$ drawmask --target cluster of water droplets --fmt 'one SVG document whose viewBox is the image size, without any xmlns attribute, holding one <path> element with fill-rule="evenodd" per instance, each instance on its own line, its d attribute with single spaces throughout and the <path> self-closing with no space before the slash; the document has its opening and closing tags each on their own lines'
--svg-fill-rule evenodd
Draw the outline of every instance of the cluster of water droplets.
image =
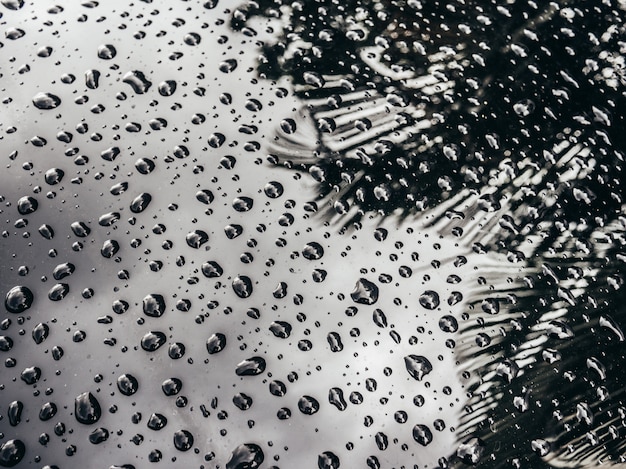
<svg viewBox="0 0 626 469">
<path fill-rule="evenodd" d="M 316 219 L 317 204 L 297 173 L 285 173 L 264 162 L 263 143 L 277 126 L 294 132 L 297 122 L 283 118 L 295 105 L 286 84 L 263 82 L 253 72 L 257 35 L 270 33 L 248 27 L 237 35 L 229 34 L 226 23 L 232 12 L 214 1 L 196 5 L 143 2 L 123 6 L 93 1 L 41 9 L 28 3 L 3 0 L 6 33 L 0 60 L 9 64 L 0 79 L 5 84 L 3 146 L 7 150 L 1 197 L 4 311 L 0 325 L 0 347 L 5 369 L 0 385 L 2 407 L 0 467 L 35 464 L 46 468 L 85 465 L 94 459 L 109 467 L 140 467 L 161 461 L 193 467 L 294 467 L 295 461 L 328 469 L 364 464 L 375 469 L 396 460 L 434 461 L 448 455 L 463 388 L 454 375 L 454 333 L 462 320 L 460 278 L 423 272 L 442 266 L 470 271 L 462 257 L 445 255 L 436 236 L 391 227 L 340 232 Z M 271 109 L 282 109 L 280 119 Z"/>
</svg>

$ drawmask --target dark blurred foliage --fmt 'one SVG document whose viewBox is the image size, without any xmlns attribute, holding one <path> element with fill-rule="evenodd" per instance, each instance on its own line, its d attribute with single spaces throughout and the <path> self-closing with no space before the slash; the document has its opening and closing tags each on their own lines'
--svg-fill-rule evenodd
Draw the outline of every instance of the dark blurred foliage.
<svg viewBox="0 0 626 469">
<path fill-rule="evenodd" d="M 293 170 L 308 171 L 317 182 L 320 200 L 331 209 L 325 214 L 347 226 L 371 212 L 403 219 L 426 211 L 432 223 L 461 237 L 478 252 L 493 251 L 506 254 L 506 261 L 485 276 L 500 279 L 519 275 L 521 261 L 527 275 L 474 297 L 474 321 L 463 331 L 457 347 L 463 368 L 469 375 L 468 404 L 458 432 L 462 450 L 439 463 L 452 466 L 470 462 L 467 449 L 472 447 L 481 467 L 542 467 L 548 463 L 585 468 L 602 462 L 624 463 L 626 421 L 623 328 L 626 321 L 624 279 L 626 215 L 623 210 L 626 94 L 626 4 L 618 1 L 383 1 L 258 1 L 249 2 L 232 14 L 233 29 L 247 28 L 250 17 L 275 18 L 283 27 L 276 42 L 263 44 L 258 73 L 272 79 L 288 76 L 304 104 L 300 115 L 282 123 L 271 160 Z"/>
</svg>

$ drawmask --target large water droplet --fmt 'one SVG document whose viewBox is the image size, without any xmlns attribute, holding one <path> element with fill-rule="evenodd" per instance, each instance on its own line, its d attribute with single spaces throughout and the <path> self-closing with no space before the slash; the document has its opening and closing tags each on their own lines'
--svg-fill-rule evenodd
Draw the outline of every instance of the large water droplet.
<svg viewBox="0 0 626 469">
<path fill-rule="evenodd" d="M 215 354 L 221 351 L 226 347 L 227 339 L 225 335 L 221 333 L 215 333 L 207 340 L 206 345 L 207 350 L 209 354 Z"/>
<path fill-rule="evenodd" d="M 351 297 L 354 302 L 359 304 L 370 305 L 374 304 L 378 300 L 379 290 L 377 286 L 372 282 L 364 278 L 360 278 L 356 283 L 353 292 L 351 292 Z"/>
<path fill-rule="evenodd" d="M 456 453 L 457 457 L 465 464 L 470 465 L 477 465 L 480 461 L 480 460 L 485 448 L 484 442 L 478 438 L 473 437 L 460 444 Z"/>
<path fill-rule="evenodd" d="M 133 375 L 126 373 L 118 377 L 117 381 L 117 385 L 119 390 L 122 394 L 126 396 L 130 396 L 134 394 L 138 391 L 139 384 L 137 379 Z"/>
<path fill-rule="evenodd" d="M 26 452 L 26 448 L 24 444 L 21 440 L 17 439 L 13 439 L 5 442 L 0 445 L 0 466 L 5 467 L 13 467 L 17 465 L 23 458 Z"/>
<path fill-rule="evenodd" d="M 5 297 L 5 307 L 8 312 L 15 313 L 21 313 L 30 308 L 32 305 L 34 298 L 33 294 L 29 288 L 24 286 L 15 286 L 9 290 Z"/>
<path fill-rule="evenodd" d="M 260 374 L 264 372 L 266 367 L 266 362 L 264 358 L 257 356 L 244 360 L 238 364 L 235 371 L 238 376 L 255 376 Z"/>
<path fill-rule="evenodd" d="M 404 357 L 405 365 L 407 370 L 412 377 L 417 380 L 421 381 L 423 377 L 431 372 L 433 368 L 431 362 L 425 357 L 412 354 Z"/>
<path fill-rule="evenodd" d="M 318 456 L 318 469 L 338 469 L 340 466 L 340 461 L 339 457 L 330 451 L 326 451 Z"/>
<path fill-rule="evenodd" d="M 264 454 L 260 446 L 253 443 L 246 443 L 238 446 L 233 450 L 230 458 L 226 464 L 226 469 L 257 469 L 264 462 Z"/>
<path fill-rule="evenodd" d="M 253 290 L 252 282 L 250 278 L 244 275 L 235 277 L 232 283 L 232 287 L 235 293 L 241 298 L 248 298 L 252 294 Z"/>
<path fill-rule="evenodd" d="M 122 80 L 125 83 L 129 84 L 135 93 L 139 94 L 143 94 L 148 91 L 152 84 L 145 76 L 143 72 L 135 70 L 136 71 L 130 71 L 125 74 Z"/>
<path fill-rule="evenodd" d="M 57 108 L 61 103 L 61 99 L 57 96 L 51 93 L 39 92 L 31 99 L 36 108 L 43 110 L 49 110 Z"/>
<path fill-rule="evenodd" d="M 193 446 L 194 440 L 193 435 L 189 431 L 185 430 L 180 430 L 175 432 L 173 438 L 175 448 L 180 451 L 187 451 Z"/>
<path fill-rule="evenodd" d="M 162 295 L 158 294 L 150 294 L 143 298 L 143 311 L 147 316 L 152 317 L 161 317 L 165 312 L 166 308 L 165 301 Z"/>
<path fill-rule="evenodd" d="M 437 308 L 440 304 L 440 300 L 439 296 L 437 292 L 430 290 L 426 290 L 419 298 L 419 302 L 422 307 L 429 310 L 433 310 Z"/>
<path fill-rule="evenodd" d="M 87 425 L 95 424 L 101 417 L 101 408 L 99 402 L 91 392 L 85 392 L 76 397 L 75 402 L 75 417 L 78 422 Z"/>
<path fill-rule="evenodd" d="M 418 424 L 414 426 L 412 433 L 413 433 L 413 438 L 419 443 L 424 446 L 426 446 L 431 443 L 433 439 L 433 435 L 431 431 L 428 426 L 422 424 Z"/>
<path fill-rule="evenodd" d="M 320 405 L 318 401 L 314 398 L 310 396 L 306 395 L 300 398 L 298 402 L 298 407 L 300 411 L 304 414 L 309 415 L 313 415 L 319 411 Z"/>
</svg>

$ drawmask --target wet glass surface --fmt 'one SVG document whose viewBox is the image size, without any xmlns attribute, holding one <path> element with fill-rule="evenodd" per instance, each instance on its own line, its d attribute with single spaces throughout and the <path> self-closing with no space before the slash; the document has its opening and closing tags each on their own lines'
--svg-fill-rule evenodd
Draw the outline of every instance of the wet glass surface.
<svg viewBox="0 0 626 469">
<path fill-rule="evenodd" d="M 0 319 L 0 467 L 71 468 L 75 467 L 320 468 L 515 468 L 625 466 L 624 277 L 626 215 L 623 200 L 626 10 L 624 1 L 374 1 L 93 1 L 48 3 L 0 0 L 0 149 L 4 164 L 0 174 L 0 290 L 5 299 Z"/>
</svg>

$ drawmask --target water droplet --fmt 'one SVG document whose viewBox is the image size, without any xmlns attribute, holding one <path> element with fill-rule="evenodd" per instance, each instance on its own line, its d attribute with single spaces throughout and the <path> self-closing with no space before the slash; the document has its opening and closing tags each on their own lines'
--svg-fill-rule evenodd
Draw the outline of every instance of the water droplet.
<svg viewBox="0 0 626 469">
<path fill-rule="evenodd" d="M 57 108 L 61 103 L 61 99 L 57 96 L 51 93 L 39 92 L 31 99 L 36 108 L 43 110 L 49 110 Z"/>
<path fill-rule="evenodd" d="M 166 426 L 168 421 L 166 417 L 159 413 L 152 413 L 147 422 L 147 427 L 152 430 L 157 431 L 161 430 Z"/>
<path fill-rule="evenodd" d="M 240 275 L 235 278 L 232 283 L 232 287 L 237 296 L 241 298 L 248 298 L 252 294 L 253 290 L 252 282 L 250 278 L 244 275 Z"/>
<path fill-rule="evenodd" d="M 207 340 L 206 345 L 207 350 L 209 354 L 215 354 L 222 351 L 226 346 L 227 339 L 225 335 L 221 333 L 215 333 Z"/>
<path fill-rule="evenodd" d="M 484 442 L 478 438 L 473 437 L 460 444 L 456 453 L 457 457 L 465 464 L 474 466 L 479 463 L 485 448 Z"/>
<path fill-rule="evenodd" d="M 147 316 L 152 317 L 161 317 L 165 312 L 166 308 L 165 301 L 162 295 L 158 294 L 150 294 L 143 298 L 143 311 Z"/>
<path fill-rule="evenodd" d="M 109 44 L 103 44 L 98 47 L 97 51 L 97 55 L 100 59 L 109 60 L 113 59 L 117 54 L 116 48 L 113 45 Z"/>
<path fill-rule="evenodd" d="M 265 371 L 266 365 L 266 361 L 262 357 L 256 356 L 248 359 L 244 360 L 238 364 L 235 371 L 238 376 L 255 376 L 261 374 Z"/>
<path fill-rule="evenodd" d="M 161 82 L 158 86 L 158 91 L 161 96 L 167 97 L 171 96 L 175 93 L 177 86 L 177 85 L 176 81 L 172 80 L 168 80 Z"/>
<path fill-rule="evenodd" d="M 404 357 L 405 366 L 410 375 L 416 380 L 421 381 L 423 377 L 431 372 L 433 368 L 431 362 L 425 357 L 412 354 Z"/>
<path fill-rule="evenodd" d="M 206 190 L 201 190 L 196 193 L 196 199 L 202 203 L 209 205 L 214 199 L 214 197 L 213 193 L 209 190 L 204 189 Z"/>
<path fill-rule="evenodd" d="M 17 439 L 13 439 L 5 442 L 0 445 L 0 466 L 5 467 L 13 467 L 17 465 L 23 458 L 26 452 L 26 448 L 24 444 L 21 440 Z"/>
<path fill-rule="evenodd" d="M 38 206 L 38 202 L 34 197 L 26 196 L 19 199 L 17 203 L 17 210 L 20 215 L 28 215 L 33 213 L 37 210 Z"/>
<path fill-rule="evenodd" d="M 148 193 L 141 193 L 136 197 L 132 200 L 130 207 L 131 212 L 138 214 L 144 211 L 152 201 L 152 196 Z"/>
<path fill-rule="evenodd" d="M 317 260 L 322 258 L 324 254 L 324 249 L 319 243 L 315 242 L 310 242 L 305 245 L 302 251 L 303 257 L 309 260 Z"/>
<path fill-rule="evenodd" d="M 360 278 L 356 283 L 353 292 L 351 293 L 351 297 L 354 302 L 359 304 L 370 305 L 374 304 L 378 300 L 379 290 L 377 286 L 372 282 L 364 278 Z"/>
<path fill-rule="evenodd" d="M 289 337 L 292 331 L 292 327 L 290 323 L 283 321 L 275 321 L 269 326 L 269 330 L 275 335 L 273 336 L 284 339 Z"/>
<path fill-rule="evenodd" d="M 243 411 L 247 410 L 252 406 L 253 402 L 252 398 L 244 393 L 237 393 L 233 398 L 233 404 L 238 408 Z"/>
<path fill-rule="evenodd" d="M 187 451 L 193 446 L 194 440 L 193 435 L 189 431 L 185 430 L 180 430 L 176 432 L 175 431 L 173 439 L 175 448 L 180 451 Z"/>
<path fill-rule="evenodd" d="M 137 94 L 143 94 L 148 91 L 152 84 L 145 76 L 143 72 L 135 70 L 136 71 L 130 71 L 125 74 L 122 80 L 125 83 L 129 84 L 133 90 Z"/>
<path fill-rule="evenodd" d="M 440 304 L 440 300 L 439 296 L 437 292 L 430 290 L 426 290 L 419 298 L 419 302 L 422 307 L 429 310 L 433 310 L 437 308 Z"/>
<path fill-rule="evenodd" d="M 153 352 L 160 348 L 166 341 L 166 335 L 159 331 L 150 331 L 143 336 L 141 340 L 141 345 L 142 349 L 149 352 Z"/>
<path fill-rule="evenodd" d="M 15 286 L 9 290 L 5 297 L 5 307 L 8 312 L 17 314 L 23 312 L 31 307 L 34 299 L 33 294 L 29 288 L 24 286 Z"/>
<path fill-rule="evenodd" d="M 75 402 L 75 412 L 74 410 L 75 417 L 78 422 L 87 425 L 95 424 L 101 417 L 101 408 L 99 402 L 91 392 L 85 392 L 76 397 Z"/>
<path fill-rule="evenodd" d="M 433 439 L 433 435 L 431 431 L 428 426 L 422 424 L 418 424 L 414 426 L 412 433 L 414 440 L 423 446 L 426 446 L 431 443 Z"/>
<path fill-rule="evenodd" d="M 339 352 L 343 350 L 343 344 L 341 338 L 341 336 L 336 332 L 330 332 L 327 336 L 327 340 L 329 344 L 330 348 L 332 352 Z"/>
<path fill-rule="evenodd" d="M 238 64 L 236 59 L 229 59 L 222 61 L 219 65 L 219 70 L 224 73 L 230 73 L 234 71 L 237 67 Z"/>
<path fill-rule="evenodd" d="M 33 327 L 32 336 L 33 339 L 36 344 L 40 344 L 48 338 L 50 329 L 48 325 L 44 323 L 39 323 L 34 329 Z"/>
<path fill-rule="evenodd" d="M 347 408 L 347 404 L 344 398 L 343 391 L 339 387 L 334 387 L 329 390 L 328 400 L 331 404 L 335 406 L 338 410 L 343 411 Z"/>
<path fill-rule="evenodd" d="M 21 422 L 21 418 L 24 407 L 22 402 L 17 400 L 10 403 L 8 407 L 7 414 L 9 421 L 10 426 L 17 426 Z"/>
<path fill-rule="evenodd" d="M 202 230 L 194 230 L 186 235 L 186 241 L 187 245 L 195 249 L 199 249 L 203 245 L 208 242 L 209 238 L 208 234 Z"/>
<path fill-rule="evenodd" d="M 41 377 L 41 368 L 34 366 L 32 367 L 28 367 L 23 370 L 20 376 L 21 380 L 28 385 L 32 385 L 37 383 Z"/>
<path fill-rule="evenodd" d="M 238 446 L 232 451 L 231 456 L 226 464 L 226 469 L 257 469 L 264 462 L 264 454 L 260 446 L 253 443 L 246 443 Z"/>
<path fill-rule="evenodd" d="M 318 469 L 338 469 L 340 466 L 340 461 L 339 457 L 332 452 L 326 451 L 318 456 Z"/>
<path fill-rule="evenodd" d="M 69 292 L 69 285 L 64 283 L 57 283 L 49 290 L 48 294 L 48 298 L 52 301 L 59 301 L 65 298 Z"/>
<path fill-rule="evenodd" d="M 318 401 L 314 398 L 310 396 L 305 395 L 300 398 L 298 402 L 298 407 L 301 412 L 306 415 L 313 415 L 319 411 L 320 405 Z"/>
<path fill-rule="evenodd" d="M 102 427 L 100 427 L 95 429 L 90 433 L 88 438 L 90 442 L 95 445 L 105 442 L 109 437 L 109 431 Z"/>
<path fill-rule="evenodd" d="M 456 332 L 458 329 L 458 323 L 454 316 L 448 315 L 444 315 L 446 316 L 441 317 L 439 321 L 439 326 L 442 331 L 450 333 Z"/>
<path fill-rule="evenodd" d="M 122 394 L 126 396 L 130 396 L 134 394 L 138 391 L 139 384 L 137 379 L 132 375 L 127 373 L 119 376 L 117 380 L 117 385 L 119 390 Z"/>
</svg>

